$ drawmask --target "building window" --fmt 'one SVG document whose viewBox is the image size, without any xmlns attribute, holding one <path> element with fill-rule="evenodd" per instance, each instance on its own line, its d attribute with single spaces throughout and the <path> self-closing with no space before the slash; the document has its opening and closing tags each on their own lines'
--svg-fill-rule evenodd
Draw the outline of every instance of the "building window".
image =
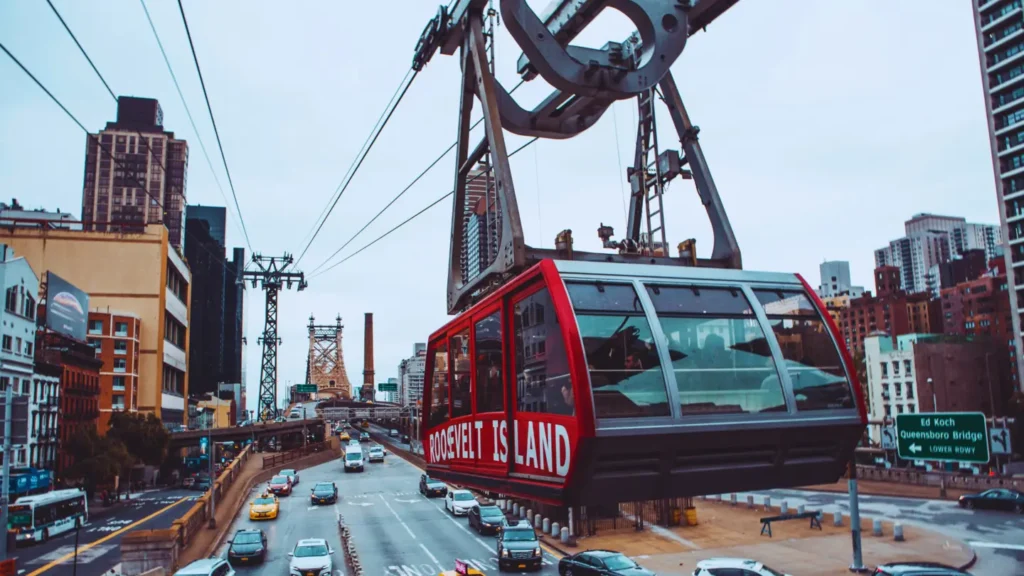
<svg viewBox="0 0 1024 576">
<path fill-rule="evenodd" d="M 900 368 L 899 361 L 893 361 L 892 363 L 893 371 L 893 375 L 895 376 L 899 376 L 900 372 Z"/>
<path fill-rule="evenodd" d="M 881 371 L 881 378 L 887 378 L 888 376 L 888 366 L 887 362 L 882 362 L 880 363 Z"/>
<path fill-rule="evenodd" d="M 897 409 L 897 413 L 900 414 L 904 413 L 904 407 L 902 404 L 898 404 L 896 407 Z"/>
<path fill-rule="evenodd" d="M 125 355 L 127 352 L 127 341 L 123 340 L 118 340 L 114 342 L 114 355 Z"/>
<path fill-rule="evenodd" d="M 113 376 L 113 382 L 112 387 L 114 391 L 125 391 L 125 376 Z"/>
<path fill-rule="evenodd" d="M 164 340 L 183 350 L 185 346 L 185 327 L 172 316 L 169 314 L 165 316 L 165 327 Z"/>
<path fill-rule="evenodd" d="M 112 395 L 112 410 L 122 411 L 125 409 L 124 396 L 122 395 Z"/>
<path fill-rule="evenodd" d="M 913 382 L 907 382 L 906 385 L 906 395 L 907 399 L 914 399 L 914 387 Z"/>
<path fill-rule="evenodd" d="M 9 352 L 13 351 L 13 339 L 8 335 L 2 335 L 2 346 L 3 350 Z"/>
<path fill-rule="evenodd" d="M 88 334 L 103 334 L 103 325 L 102 320 L 90 320 Z"/>
<path fill-rule="evenodd" d="M 450 340 L 450 345 L 452 360 L 452 372 L 450 401 L 451 405 L 451 419 L 472 414 L 472 397 L 470 383 L 469 329 L 466 329 L 453 336 Z"/>
<path fill-rule="evenodd" d="M 26 342 L 25 345 L 25 349 L 24 354 L 28 356 L 32 356 L 33 355 L 34 347 L 34 343 L 30 342 Z"/>
<path fill-rule="evenodd" d="M 9 312 L 17 314 L 18 312 L 18 286 L 13 286 L 6 290 L 5 305 L 5 310 Z"/>
<path fill-rule="evenodd" d="M 476 378 L 475 385 L 476 413 L 499 412 L 504 410 L 502 379 L 502 348 L 500 310 L 476 323 L 474 330 L 474 340 L 476 355 Z"/>
<path fill-rule="evenodd" d="M 908 404 L 907 407 L 907 412 L 913 414 L 911 413 L 915 413 L 915 405 L 911 404 Z"/>
<path fill-rule="evenodd" d="M 568 375 L 568 365 L 560 330 L 547 288 L 514 303 L 513 321 L 517 411 L 526 412 L 573 415 L 574 404 L 566 401 L 572 399 L 572 387 Z"/>
<path fill-rule="evenodd" d="M 126 359 L 119 358 L 114 360 L 114 372 L 122 373 L 126 371 Z"/>
<path fill-rule="evenodd" d="M 117 322 L 115 325 L 115 336 L 128 336 L 128 324 L 124 322 Z"/>
<path fill-rule="evenodd" d="M 912 372 L 912 364 L 911 360 L 904 360 L 904 368 L 905 376 L 910 377 L 913 375 Z"/>
<path fill-rule="evenodd" d="M 20 355 L 23 351 L 23 342 L 21 337 L 16 337 L 15 340 L 15 344 L 14 351 Z"/>
<path fill-rule="evenodd" d="M 25 298 L 23 310 L 23 315 L 30 320 L 35 320 L 35 313 L 36 303 L 34 298 L 29 294 L 25 294 Z"/>
</svg>

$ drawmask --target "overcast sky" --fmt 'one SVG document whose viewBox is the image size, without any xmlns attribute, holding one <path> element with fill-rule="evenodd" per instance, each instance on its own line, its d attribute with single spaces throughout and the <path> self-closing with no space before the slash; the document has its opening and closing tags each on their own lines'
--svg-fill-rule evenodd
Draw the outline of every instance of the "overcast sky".
<svg viewBox="0 0 1024 576">
<path fill-rule="evenodd" d="M 902 234 L 902 222 L 919 211 L 964 216 L 970 221 L 999 222 L 971 9 L 964 1 L 843 2 L 745 0 L 691 40 L 673 70 L 736 233 L 747 269 L 801 272 L 815 286 L 824 259 L 850 260 L 854 282 L 872 288 L 873 250 Z M 306 238 L 410 64 L 414 44 L 437 7 L 434 2 L 242 2 L 185 0 L 184 5 L 252 246 L 266 255 L 301 252 Z M 374 312 L 376 382 L 396 375 L 398 362 L 447 319 L 445 298 L 451 207 L 449 200 L 344 264 L 312 279 L 307 291 L 283 293 L 280 300 L 279 386 L 304 379 L 307 348 L 306 325 L 311 313 L 324 323 L 342 315 L 348 377 L 357 386 L 363 379 L 363 313 Z M 635 101 L 623 101 L 590 130 L 569 141 L 540 141 L 511 160 L 527 242 L 550 248 L 559 229 L 572 228 L 578 250 L 599 250 L 596 228 L 603 222 L 624 233 L 624 165 L 633 155 Z M 458 59 L 438 54 L 417 79 L 298 268 L 313 271 L 455 139 L 460 71 Z M 0 198 L 17 197 L 24 205 L 80 213 L 85 139 L 81 132 L 6 56 L 0 55 Z M 189 141 L 188 203 L 225 205 L 137 0 L 53 1 L 117 94 L 157 98 L 164 111 L 164 128 Z M 115 118 L 116 106 L 44 1 L 22 1 L 0 6 L 0 39 L 93 132 Z M 148 0 L 149 8 L 225 193 L 230 195 L 176 1 Z M 452 189 L 454 160 L 450 155 L 344 251 L 348 254 Z M 710 230 L 691 183 L 679 180 L 670 185 L 666 226 L 670 244 L 696 236 L 701 257 L 711 249 Z M 249 408 L 254 408 L 261 364 L 256 339 L 263 330 L 264 294 L 250 289 L 247 294 Z M 623 16 L 604 14 L 579 40 L 592 47 L 623 38 L 631 30 Z M 507 87 L 515 85 L 516 45 L 503 30 L 497 43 L 497 74 Z M 537 80 L 515 93 L 522 104 L 532 106 L 550 90 Z M 245 245 L 233 215 L 228 227 L 228 247 Z M 661 146 L 679 148 L 665 113 Z M 510 134 L 510 149 L 526 140 Z M 539 12 L 547 0 L 529 2 Z"/>
</svg>

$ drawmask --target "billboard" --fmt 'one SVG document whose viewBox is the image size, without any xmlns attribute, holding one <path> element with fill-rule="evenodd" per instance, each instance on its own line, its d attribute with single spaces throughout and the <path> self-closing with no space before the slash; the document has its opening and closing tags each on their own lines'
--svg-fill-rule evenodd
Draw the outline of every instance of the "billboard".
<svg viewBox="0 0 1024 576">
<path fill-rule="evenodd" d="M 65 334 L 81 341 L 86 341 L 89 297 L 86 293 L 61 278 L 52 272 L 47 271 L 46 327 L 54 331 Z"/>
</svg>

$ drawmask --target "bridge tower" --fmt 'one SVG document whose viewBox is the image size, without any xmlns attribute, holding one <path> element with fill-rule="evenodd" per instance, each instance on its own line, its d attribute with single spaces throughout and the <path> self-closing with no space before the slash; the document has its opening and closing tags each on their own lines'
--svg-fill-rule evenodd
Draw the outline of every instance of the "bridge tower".
<svg viewBox="0 0 1024 576">
<path fill-rule="evenodd" d="M 307 362 L 307 373 L 306 382 L 317 386 L 320 397 L 331 396 L 343 399 L 352 399 L 352 387 L 348 378 L 344 362 L 342 341 L 343 325 L 339 314 L 336 318 L 336 323 L 332 325 L 316 325 L 311 314 L 308 325 L 309 335 L 309 352 Z"/>
</svg>

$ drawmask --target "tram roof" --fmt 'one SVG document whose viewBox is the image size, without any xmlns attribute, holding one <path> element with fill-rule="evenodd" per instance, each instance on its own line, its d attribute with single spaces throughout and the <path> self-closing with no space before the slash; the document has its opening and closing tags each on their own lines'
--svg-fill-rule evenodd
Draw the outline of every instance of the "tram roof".
<svg viewBox="0 0 1024 576">
<path fill-rule="evenodd" d="M 799 283 L 796 273 L 787 273 L 700 267 L 631 263 L 552 260 L 559 274 L 584 275 L 598 277 L 617 277 L 631 279 L 717 281 L 748 283 L 792 284 Z"/>
</svg>

